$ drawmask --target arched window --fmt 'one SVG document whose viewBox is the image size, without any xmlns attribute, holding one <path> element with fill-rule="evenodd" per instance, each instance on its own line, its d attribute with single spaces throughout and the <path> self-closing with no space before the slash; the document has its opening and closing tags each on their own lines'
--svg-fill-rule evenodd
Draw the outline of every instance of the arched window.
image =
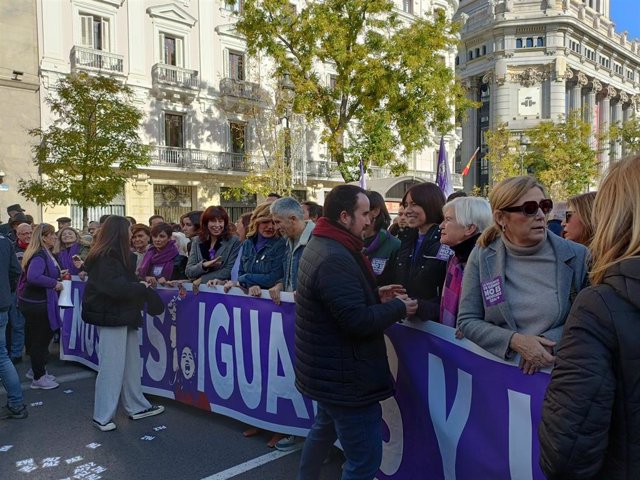
<svg viewBox="0 0 640 480">
<path fill-rule="evenodd" d="M 533 39 L 532 37 L 528 37 L 526 40 L 526 47 L 528 48 L 532 48 L 534 46 Z"/>
<path fill-rule="evenodd" d="M 516 39 L 516 48 L 523 48 L 523 40 L 521 38 L 517 38 L 519 39 Z"/>
<path fill-rule="evenodd" d="M 537 37 L 536 42 L 536 46 L 539 47 L 544 47 L 545 41 L 544 37 Z"/>
</svg>

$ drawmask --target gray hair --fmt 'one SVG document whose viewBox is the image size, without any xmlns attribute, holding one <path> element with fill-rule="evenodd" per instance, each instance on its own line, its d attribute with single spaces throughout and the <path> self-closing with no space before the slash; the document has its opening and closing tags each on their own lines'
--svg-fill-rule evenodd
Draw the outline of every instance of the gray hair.
<svg viewBox="0 0 640 480">
<path fill-rule="evenodd" d="M 482 232 L 493 223 L 493 216 L 490 204 L 486 199 L 479 197 L 458 197 L 445 204 L 443 208 L 443 212 L 451 207 L 455 214 L 456 222 L 463 226 L 468 227 L 475 225 L 478 233 Z"/>
<path fill-rule="evenodd" d="M 271 204 L 270 209 L 271 214 L 285 217 L 290 216 L 295 216 L 299 220 L 303 220 L 304 216 L 304 212 L 302 206 L 295 198 L 291 197 L 284 197 L 277 200 Z"/>
</svg>

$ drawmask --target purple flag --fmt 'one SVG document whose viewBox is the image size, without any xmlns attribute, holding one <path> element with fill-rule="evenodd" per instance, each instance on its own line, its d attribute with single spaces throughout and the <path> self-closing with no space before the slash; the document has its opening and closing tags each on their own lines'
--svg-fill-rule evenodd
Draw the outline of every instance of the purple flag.
<svg viewBox="0 0 640 480">
<path fill-rule="evenodd" d="M 359 181 L 359 185 L 361 188 L 366 190 L 367 186 L 366 176 L 363 161 L 361 158 L 359 164 L 360 176 Z"/>
<path fill-rule="evenodd" d="M 445 139 L 441 136 L 438 160 L 436 183 L 440 188 L 445 196 L 446 198 L 454 192 L 447 158 L 444 140 Z"/>
</svg>

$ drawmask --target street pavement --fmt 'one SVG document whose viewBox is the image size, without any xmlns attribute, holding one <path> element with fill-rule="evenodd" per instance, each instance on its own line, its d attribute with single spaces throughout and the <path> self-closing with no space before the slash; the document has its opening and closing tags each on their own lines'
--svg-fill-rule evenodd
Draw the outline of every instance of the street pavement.
<svg viewBox="0 0 640 480">
<path fill-rule="evenodd" d="M 91 426 L 95 372 L 79 364 L 57 360 L 57 345 L 52 345 L 52 359 L 48 366 L 49 373 L 57 377 L 61 387 L 49 391 L 29 389 L 30 382 L 23 376 L 30 366 L 28 358 L 17 366 L 30 416 L 25 420 L 0 419 L 0 480 L 124 479 L 224 480 L 230 478 L 241 480 L 257 479 L 280 480 L 295 478 L 301 451 L 280 452 L 265 446 L 271 435 L 268 431 L 251 438 L 244 438 L 241 432 L 248 427 L 240 422 L 159 397 L 147 396 L 152 403 L 165 405 L 165 414 L 136 421 L 131 421 L 120 407 L 115 420 L 117 430 L 110 432 L 102 432 Z M 335 449 L 323 471 L 322 480 L 339 479 L 343 457 Z M 6 405 L 6 393 L 0 386 L 0 405 Z"/>
</svg>

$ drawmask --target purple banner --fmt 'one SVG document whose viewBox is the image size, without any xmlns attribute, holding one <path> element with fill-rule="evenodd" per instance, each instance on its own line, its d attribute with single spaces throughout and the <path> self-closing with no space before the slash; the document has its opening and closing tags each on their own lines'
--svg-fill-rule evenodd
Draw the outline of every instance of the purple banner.
<svg viewBox="0 0 640 480">
<path fill-rule="evenodd" d="M 396 383 L 396 395 L 383 402 L 383 459 L 378 479 L 421 479 L 427 471 L 431 477 L 450 479 L 483 478 L 544 479 L 538 464 L 537 426 L 540 420 L 540 409 L 549 377 L 545 372 L 526 377 L 514 364 L 498 359 L 466 340 L 454 339 L 454 329 L 432 322 L 405 322 L 387 330 L 387 344 L 391 369 Z M 142 380 L 145 391 L 228 416 L 262 428 L 304 436 L 313 421 L 314 404 L 295 390 L 293 365 L 295 305 L 290 297 L 278 307 L 264 294 L 262 299 L 207 289 L 194 296 L 188 283 L 182 295 L 175 289 L 158 289 L 167 306 L 163 316 L 146 316 L 140 339 L 143 364 Z M 72 296 L 76 308 L 64 310 L 61 357 L 97 368 L 98 335 L 96 327 L 82 323 L 80 306 L 84 284 L 74 281 Z"/>
</svg>

